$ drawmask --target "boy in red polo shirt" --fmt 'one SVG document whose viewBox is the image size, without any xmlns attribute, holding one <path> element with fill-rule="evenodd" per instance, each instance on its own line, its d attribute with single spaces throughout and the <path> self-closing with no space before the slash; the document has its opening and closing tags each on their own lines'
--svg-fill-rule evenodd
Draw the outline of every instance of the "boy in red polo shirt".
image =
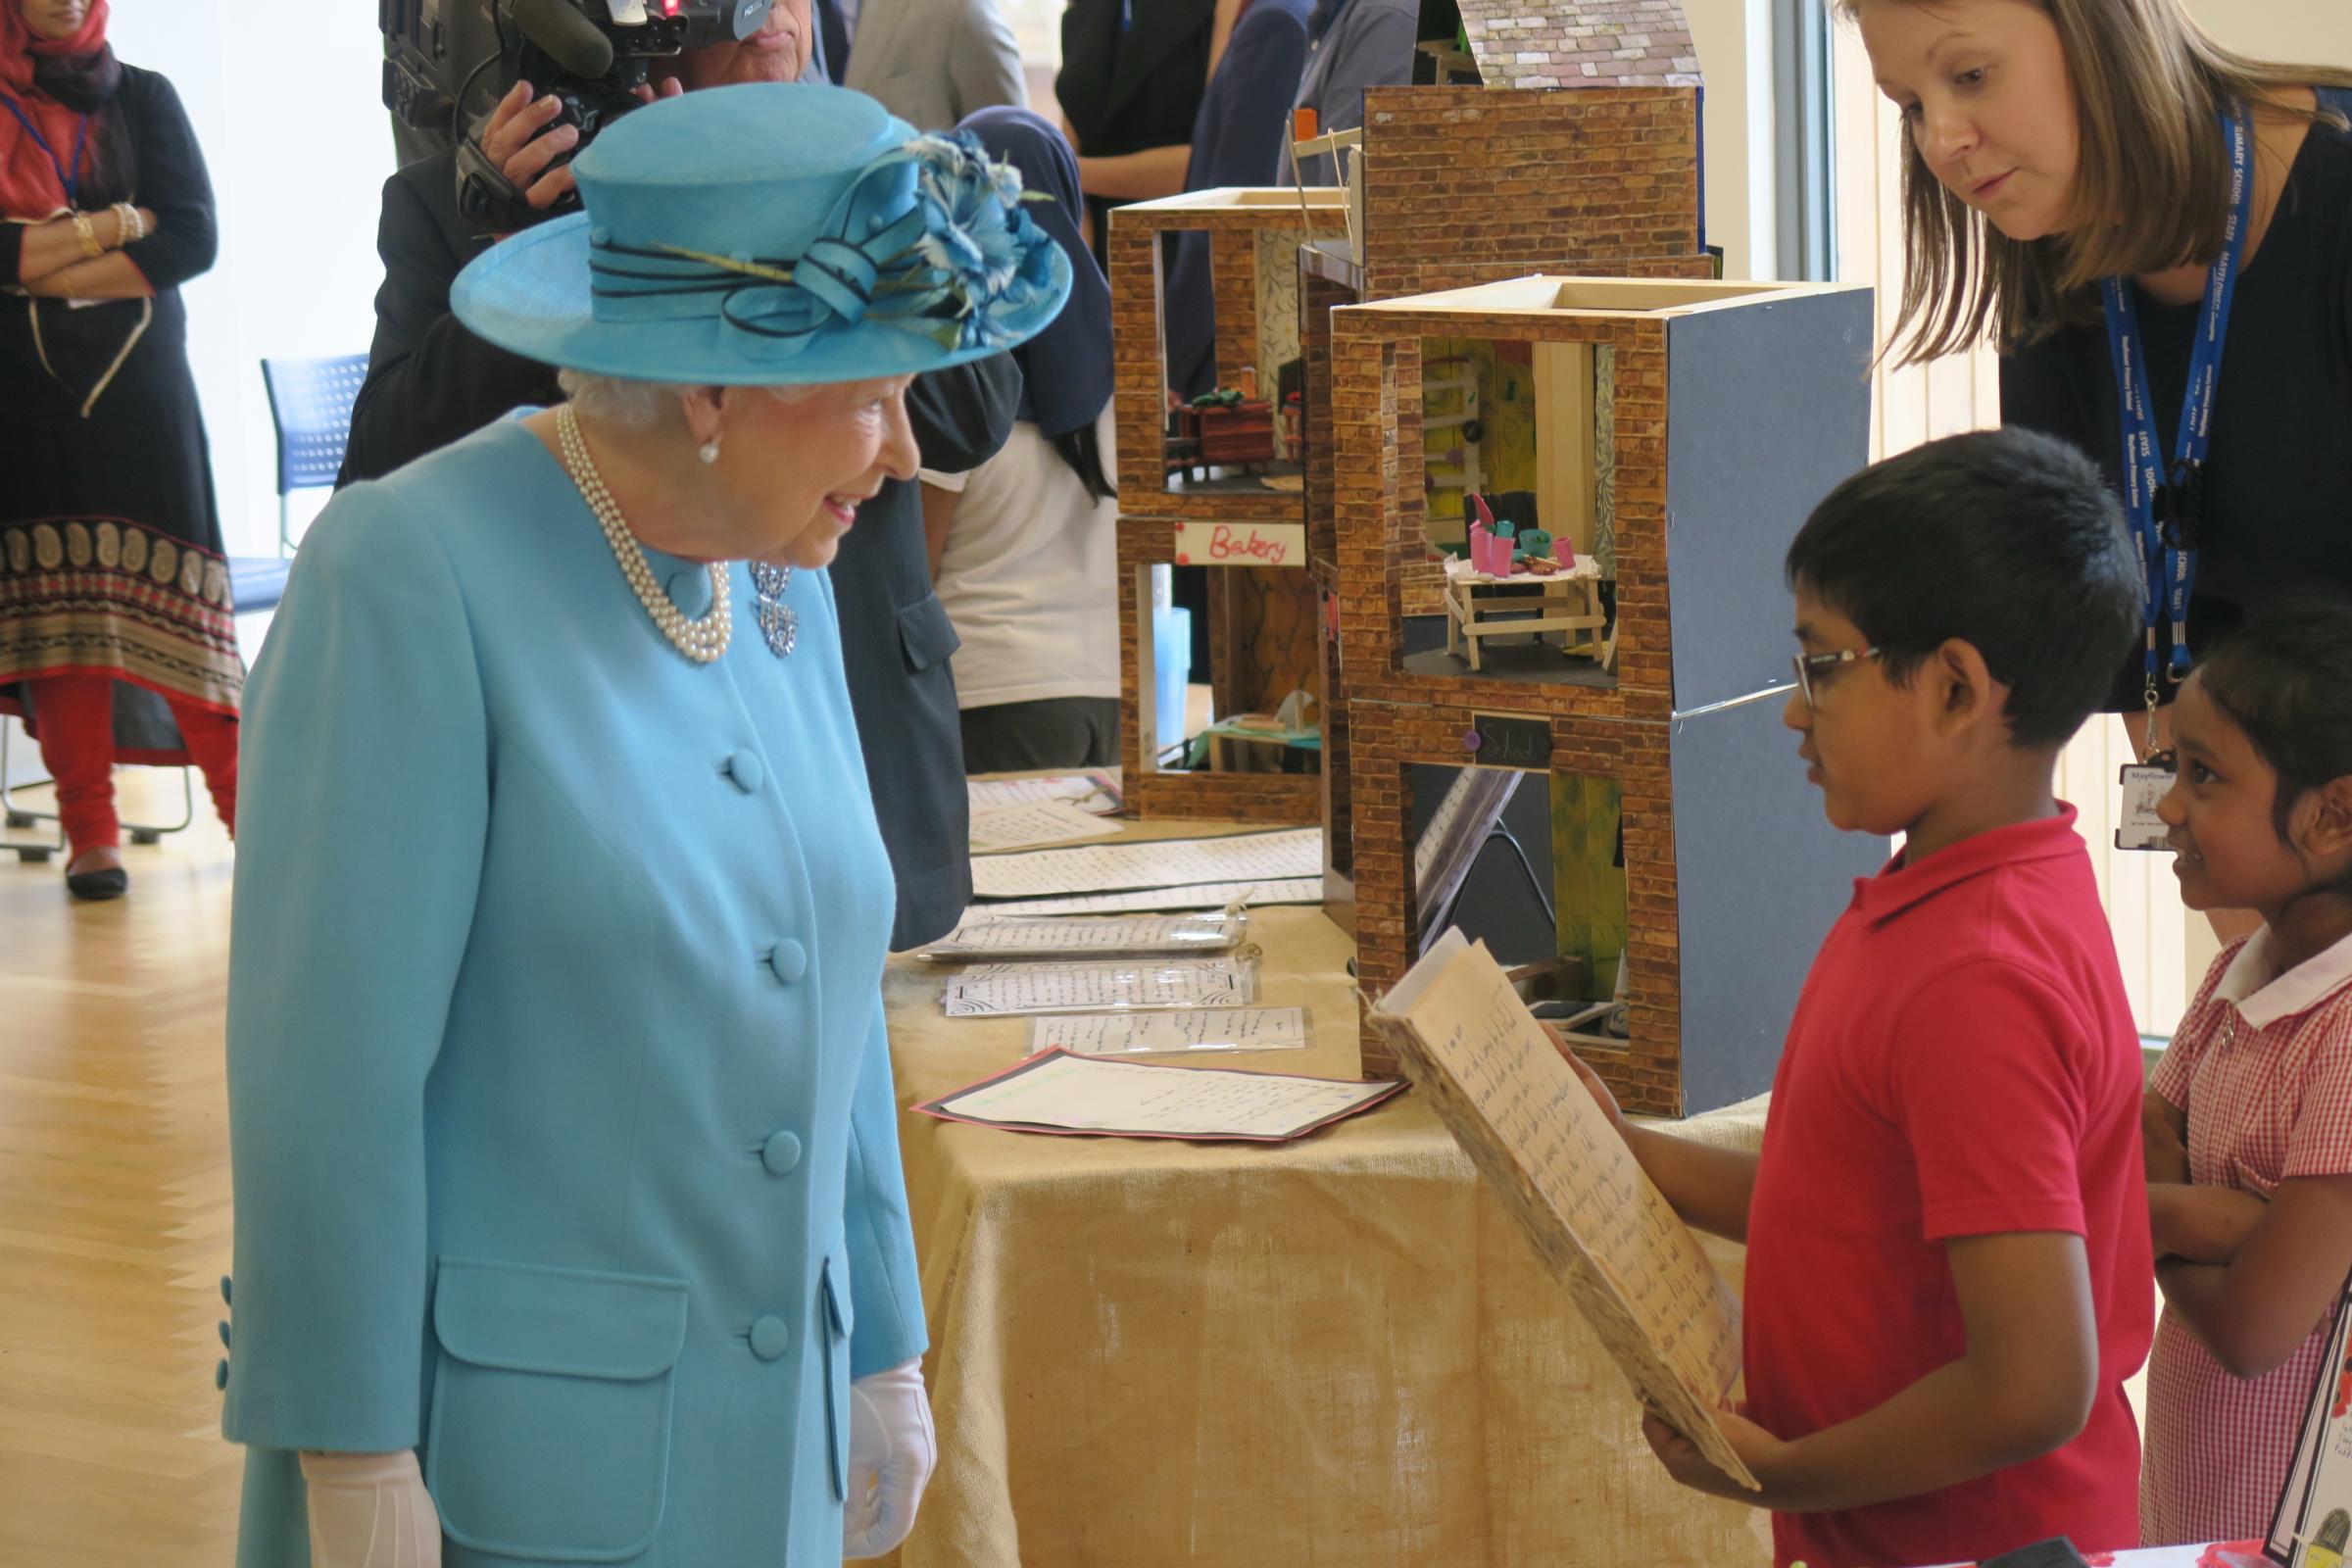
<svg viewBox="0 0 2352 1568">
<path fill-rule="evenodd" d="M 1801 677 L 1784 715 L 1836 826 L 1906 841 L 1881 875 L 1864 881 L 1822 947 L 1790 1022 L 1760 1155 L 1711 1149 L 1618 1122 L 1649 1175 L 1690 1223 L 1746 1243 L 1745 1416 L 1726 1423 L 1763 1494 L 1745 1493 L 1653 1417 L 1644 1432 L 1678 1481 L 1775 1509 L 1776 1560 L 1818 1568 L 1901 1568 L 1984 1558 L 2056 1535 L 2089 1552 L 2136 1545 L 2137 1435 L 2122 1385 L 2146 1356 L 2152 1329 L 2151 1252 L 2140 1140 L 2141 1054 L 2085 847 L 2052 789 L 2056 754 L 2107 693 L 2139 629 L 2136 569 L 2119 510 L 2092 463 L 2062 444 L 2023 432 L 1984 432 L 1931 444 L 1857 474 L 1822 503 L 1789 551 Z M 1617 1114 L 1605 1089 L 1578 1063 L 1602 1107 Z"/>
</svg>

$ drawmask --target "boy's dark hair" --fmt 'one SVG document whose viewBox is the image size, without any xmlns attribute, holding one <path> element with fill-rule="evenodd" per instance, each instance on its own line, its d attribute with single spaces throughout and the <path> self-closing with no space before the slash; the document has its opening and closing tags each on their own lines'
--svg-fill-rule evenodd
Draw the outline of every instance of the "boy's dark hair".
<svg viewBox="0 0 2352 1568">
<path fill-rule="evenodd" d="M 1852 621 L 1879 650 L 1887 678 L 1904 684 L 1937 647 L 1954 638 L 1974 644 L 1995 676 L 2010 687 L 2004 713 L 2013 745 L 2030 750 L 2062 745 L 2105 700 L 2141 627 L 2137 571 L 2120 505 L 2092 461 L 2065 442 L 2022 429 L 1971 433 L 1933 442 L 1868 467 L 1841 484 L 1817 507 L 1788 552 L 1787 578 Z"/>
<path fill-rule="evenodd" d="M 2281 843 L 2288 843 L 2292 810 L 2303 795 L 2352 771 L 2352 600 L 2335 593 L 2305 589 L 2275 601 L 2217 643 L 2198 665 L 2195 677 L 2208 698 L 2245 734 L 2258 755 L 2278 775 L 2273 820 Z"/>
</svg>

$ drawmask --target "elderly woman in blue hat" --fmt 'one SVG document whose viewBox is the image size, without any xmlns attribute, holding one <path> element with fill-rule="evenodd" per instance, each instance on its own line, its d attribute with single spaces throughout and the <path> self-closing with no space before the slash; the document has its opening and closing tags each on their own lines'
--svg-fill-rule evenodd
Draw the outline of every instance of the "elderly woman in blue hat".
<svg viewBox="0 0 2352 1568">
<path fill-rule="evenodd" d="M 507 420 L 333 502 L 308 537 L 247 693 L 228 1043 L 236 1224 L 234 1350 L 223 1368 L 226 1436 L 249 1446 L 239 1561 L 248 1568 L 596 1562 L 682 1568 L 792 1568 L 891 1549 L 907 1531 L 935 1447 L 918 1366 L 925 1344 L 879 988 L 894 886 L 865 787 L 825 567 L 863 495 L 917 468 L 900 396 L 912 374 L 1003 350 L 1048 323 L 1069 290 L 1068 262 L 1020 209 L 1018 179 L 964 143 L 916 135 L 866 97 L 827 87 L 741 86 L 671 98 L 619 121 L 576 163 L 585 213 L 523 232 L 477 259 L 458 281 L 455 310 L 483 338 L 562 368 L 567 404 Z"/>
</svg>

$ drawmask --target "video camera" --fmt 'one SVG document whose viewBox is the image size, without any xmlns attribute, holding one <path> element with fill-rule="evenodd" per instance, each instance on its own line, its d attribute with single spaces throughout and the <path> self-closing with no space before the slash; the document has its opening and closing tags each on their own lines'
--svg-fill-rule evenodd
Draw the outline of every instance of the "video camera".
<svg viewBox="0 0 2352 1568">
<path fill-rule="evenodd" d="M 535 209 L 481 150 L 479 122 L 467 123 L 468 102 L 480 103 L 480 117 L 518 79 L 561 97 L 564 107 L 552 125 L 574 124 L 580 135 L 566 159 L 585 147 L 606 122 L 639 105 L 634 90 L 648 83 L 652 62 L 710 44 L 747 39 L 764 26 L 773 0 L 379 0 L 379 22 L 385 41 L 384 103 L 405 125 L 448 133 L 458 144 L 459 206 L 464 218 L 490 232 L 510 232 L 577 204 L 571 197 L 545 212 Z M 483 74 L 495 71 L 486 100 L 471 96 Z"/>
</svg>

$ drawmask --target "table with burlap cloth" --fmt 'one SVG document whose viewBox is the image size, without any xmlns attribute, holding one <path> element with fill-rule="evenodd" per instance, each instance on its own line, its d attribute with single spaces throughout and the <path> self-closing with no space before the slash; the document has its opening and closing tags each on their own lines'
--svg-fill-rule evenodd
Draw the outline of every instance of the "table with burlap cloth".
<svg viewBox="0 0 2352 1568">
<path fill-rule="evenodd" d="M 1768 1516 L 1675 1487 L 1644 1446 L 1631 1390 L 1421 1098 L 1410 1094 L 1289 1146 L 1225 1145 L 1024 1135 L 906 1114 L 900 1131 L 932 1346 L 925 1361 L 942 1451 L 901 1568 L 1384 1565 L 1768 1564 Z M 1313 1035 L 1307 1050 L 1196 1057 L 1205 1064 L 1353 1078 L 1359 1068 L 1349 943 L 1317 909 L 1255 910 L 1250 937 L 1263 949 L 1260 1004 L 1305 1006 Z M 1025 1053 L 1031 1019 L 947 1019 L 938 1004 L 945 968 L 895 957 L 885 980 L 900 1102 L 931 1100 L 1010 1065 Z M 1753 1148 L 1762 1133 L 1760 1102 L 1676 1125 L 1686 1135 Z M 1743 1250 L 1709 1241 L 1710 1252 L 1737 1288 Z"/>
</svg>

